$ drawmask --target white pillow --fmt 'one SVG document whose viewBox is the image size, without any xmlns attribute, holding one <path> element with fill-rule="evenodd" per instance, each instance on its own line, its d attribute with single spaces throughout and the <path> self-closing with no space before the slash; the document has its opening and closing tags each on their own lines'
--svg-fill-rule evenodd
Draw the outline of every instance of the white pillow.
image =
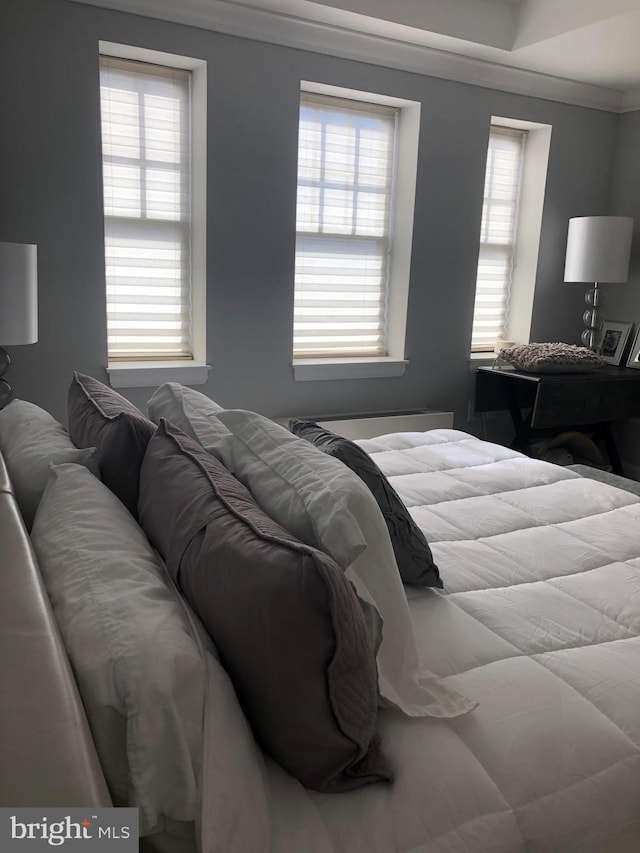
<svg viewBox="0 0 640 853">
<path fill-rule="evenodd" d="M 168 382 L 158 388 L 147 403 L 147 411 L 150 418 L 157 425 L 162 417 L 200 443 L 206 451 L 218 457 L 220 444 L 226 440 L 230 441 L 229 430 L 215 417 L 222 409 L 217 403 L 203 394 L 178 383 Z"/>
<path fill-rule="evenodd" d="M 302 541 L 328 553 L 345 571 L 361 599 L 375 606 L 383 621 L 382 640 L 377 657 L 380 695 L 386 702 L 412 716 L 455 717 L 472 709 L 475 704 L 445 686 L 435 675 L 420 670 L 415 640 L 406 597 L 383 516 L 373 495 L 355 473 L 305 440 L 294 436 L 281 426 L 256 413 L 240 410 L 226 410 L 217 416 L 233 432 L 231 470 L 250 490 L 265 512 Z"/>
<path fill-rule="evenodd" d="M 123 503 L 81 466 L 65 464 L 54 467 L 34 522 L 32 539 L 67 652 L 71 661 L 107 782 L 115 805 L 139 807 L 141 835 L 163 833 L 182 837 L 199 829 L 214 836 L 201 848 L 226 853 L 228 839 L 238 837 L 245 843 L 240 849 L 269 850 L 269 821 L 265 791 L 261 781 L 264 764 L 228 678 L 213 653 L 210 640 L 165 573 L 165 566 Z M 241 821 L 238 804 L 251 809 L 252 821 Z"/>
<path fill-rule="evenodd" d="M 53 463 L 74 462 L 88 467 L 95 476 L 99 476 L 95 453 L 95 448 L 77 449 L 63 426 L 44 410 L 30 402 L 15 399 L 0 412 L 0 445 L 26 527 L 30 531 L 35 513 L 49 477 L 49 465 Z"/>
</svg>

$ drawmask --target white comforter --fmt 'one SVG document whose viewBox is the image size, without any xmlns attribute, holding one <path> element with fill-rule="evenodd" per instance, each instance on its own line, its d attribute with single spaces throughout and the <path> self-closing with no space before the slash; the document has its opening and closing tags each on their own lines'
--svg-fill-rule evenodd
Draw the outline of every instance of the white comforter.
<svg viewBox="0 0 640 853">
<path fill-rule="evenodd" d="M 447 591 L 406 589 L 423 664 L 480 705 L 474 712 L 455 720 L 408 719 L 393 711 L 380 712 L 379 727 L 386 752 L 397 770 L 395 783 L 373 785 L 348 794 L 326 795 L 308 792 L 270 763 L 268 767 L 274 834 L 272 849 L 313 853 L 535 853 L 629 853 L 640 850 L 640 499 L 633 495 L 450 429 L 421 433 L 402 433 L 359 442 L 376 460 L 427 535 Z"/>
</svg>

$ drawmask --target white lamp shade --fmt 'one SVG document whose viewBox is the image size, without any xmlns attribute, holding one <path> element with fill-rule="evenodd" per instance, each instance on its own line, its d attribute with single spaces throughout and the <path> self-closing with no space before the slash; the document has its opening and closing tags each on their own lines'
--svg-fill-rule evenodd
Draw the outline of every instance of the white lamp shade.
<svg viewBox="0 0 640 853">
<path fill-rule="evenodd" d="M 622 283 L 627 281 L 633 228 L 633 219 L 629 217 L 604 216 L 570 218 L 569 223 L 564 282 L 589 282 Z"/>
<path fill-rule="evenodd" d="M 28 344 L 36 343 L 38 339 L 37 279 L 37 245 L 9 243 L 0 243 L 0 346 Z"/>
</svg>

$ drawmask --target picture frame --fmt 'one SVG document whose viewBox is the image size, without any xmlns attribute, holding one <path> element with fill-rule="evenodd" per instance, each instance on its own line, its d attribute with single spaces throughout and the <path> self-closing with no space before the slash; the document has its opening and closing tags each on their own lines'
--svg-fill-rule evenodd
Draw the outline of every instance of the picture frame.
<svg viewBox="0 0 640 853">
<path fill-rule="evenodd" d="M 620 365 L 625 348 L 633 326 L 633 322 L 628 322 L 609 320 L 605 320 L 603 324 L 602 333 L 602 342 L 600 347 L 599 354 L 604 361 L 612 365 Z"/>
<path fill-rule="evenodd" d="M 639 326 L 630 352 L 627 361 L 627 367 L 636 369 L 640 369 L 640 326 Z"/>
</svg>

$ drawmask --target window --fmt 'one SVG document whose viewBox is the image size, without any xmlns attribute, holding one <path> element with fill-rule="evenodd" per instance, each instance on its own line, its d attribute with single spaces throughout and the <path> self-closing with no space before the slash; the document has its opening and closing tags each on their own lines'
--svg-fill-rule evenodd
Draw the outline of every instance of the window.
<svg viewBox="0 0 640 853">
<path fill-rule="evenodd" d="M 108 343 L 108 361 L 172 360 L 193 358 L 191 263 L 192 236 L 191 219 L 191 74 L 188 70 L 102 56 L 100 60 Z"/>
<path fill-rule="evenodd" d="M 528 131 L 491 124 L 486 171 L 472 336 L 472 351 L 492 351 L 497 340 L 505 339 L 507 335 L 513 266 L 517 233 L 525 142 Z"/>
<path fill-rule="evenodd" d="M 339 358 L 359 356 L 385 356 L 389 354 L 387 313 L 397 124 L 399 111 L 397 107 L 303 91 L 301 95 L 299 134 L 297 221 L 293 347 L 294 358 Z"/>
</svg>

